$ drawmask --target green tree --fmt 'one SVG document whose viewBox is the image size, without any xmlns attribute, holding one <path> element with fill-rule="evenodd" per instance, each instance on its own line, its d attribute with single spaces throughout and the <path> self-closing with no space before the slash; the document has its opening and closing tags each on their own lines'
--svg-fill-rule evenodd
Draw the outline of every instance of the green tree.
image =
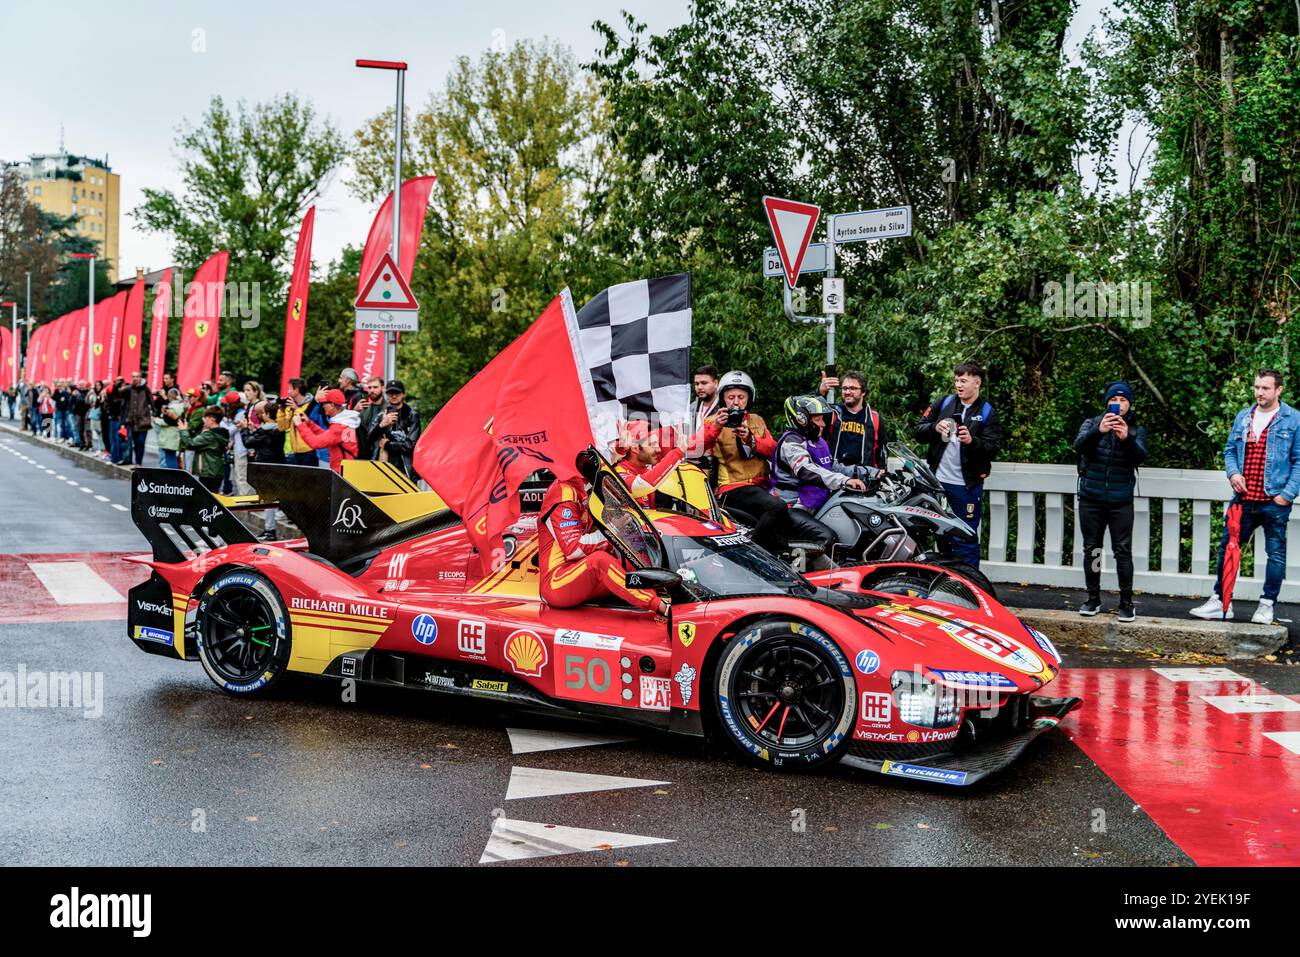
<svg viewBox="0 0 1300 957">
<path fill-rule="evenodd" d="M 260 322 L 249 326 L 228 316 L 222 323 L 221 362 L 243 377 L 277 382 L 283 331 L 281 324 L 296 233 L 308 207 L 318 200 L 347 154 L 343 136 L 328 121 L 319 119 L 309 101 L 287 94 L 250 107 L 241 100 L 232 111 L 218 95 L 197 123 L 184 123 L 178 132 L 180 174 L 185 188 L 180 196 L 168 190 L 144 189 L 145 201 L 130 213 L 143 230 L 170 235 L 175 256 L 190 278 L 197 266 L 221 248 L 231 252 L 227 283 L 257 283 L 260 293 Z"/>
</svg>

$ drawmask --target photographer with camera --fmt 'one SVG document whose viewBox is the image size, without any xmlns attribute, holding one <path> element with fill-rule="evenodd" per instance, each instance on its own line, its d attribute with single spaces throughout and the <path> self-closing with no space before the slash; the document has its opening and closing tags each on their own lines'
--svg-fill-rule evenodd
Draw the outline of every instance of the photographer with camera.
<svg viewBox="0 0 1300 957">
<path fill-rule="evenodd" d="M 1122 622 L 1134 621 L 1132 541 L 1136 469 L 1148 456 L 1145 430 L 1134 421 L 1132 388 L 1127 382 L 1117 381 L 1106 386 L 1103 400 L 1107 405 L 1106 413 L 1083 421 L 1074 443 L 1079 459 L 1077 510 L 1084 543 L 1084 563 L 1087 597 L 1078 610 L 1081 616 L 1094 616 L 1100 611 L 1100 567 L 1105 532 L 1110 532 L 1120 591 L 1118 618 Z"/>
<path fill-rule="evenodd" d="M 387 383 L 384 394 L 386 402 L 371 419 L 365 431 L 364 447 L 369 450 L 367 457 L 371 460 L 387 462 L 394 465 L 412 480 L 419 478 L 414 473 L 412 459 L 415 445 L 420 436 L 420 419 L 414 407 L 407 403 L 404 382 L 394 379 Z"/>
<path fill-rule="evenodd" d="M 944 488 L 948 500 L 956 515 L 967 523 L 974 534 L 974 542 L 955 541 L 945 535 L 943 547 L 977 570 L 980 562 L 979 528 L 982 512 L 983 483 L 1001 446 L 1002 434 L 997 415 L 990 403 L 980 397 L 985 371 L 975 362 L 964 362 L 954 369 L 954 392 L 933 401 L 927 408 L 914 430 L 915 438 L 928 444 L 927 462 Z"/>
</svg>

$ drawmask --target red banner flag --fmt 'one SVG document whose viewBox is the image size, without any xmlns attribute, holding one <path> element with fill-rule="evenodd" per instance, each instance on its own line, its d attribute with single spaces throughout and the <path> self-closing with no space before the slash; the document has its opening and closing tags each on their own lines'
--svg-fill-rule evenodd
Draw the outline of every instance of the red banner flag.
<svg viewBox="0 0 1300 957">
<path fill-rule="evenodd" d="M 186 297 L 182 327 L 177 377 L 177 383 L 182 392 L 199 387 L 202 382 L 211 378 L 217 358 L 217 343 L 229 253 L 223 251 L 213 255 L 196 272 Z"/>
<path fill-rule="evenodd" d="M 578 337 L 577 320 L 567 288 L 519 338 L 490 362 L 446 404 L 421 435 L 413 455 L 416 470 L 464 521 L 485 572 L 495 569 L 504 558 L 500 535 L 519 515 L 518 487 L 530 473 L 545 467 L 561 480 L 577 476 L 576 454 L 596 442 L 574 350 Z"/>
<path fill-rule="evenodd" d="M 409 285 L 424 224 L 429 195 L 436 180 L 436 176 L 423 176 L 404 181 L 401 193 L 401 227 L 399 240 L 400 270 Z M 377 267 L 383 254 L 391 251 L 392 229 L 392 194 L 390 193 L 381 206 L 368 235 L 358 280 L 358 296 L 363 285 Z M 383 332 L 354 332 L 354 348 L 352 366 L 359 374 L 363 384 L 370 375 L 383 374 Z"/>
<path fill-rule="evenodd" d="M 125 379 L 142 370 L 141 357 L 143 333 L 143 305 L 145 288 L 143 279 L 137 279 L 130 289 L 124 305 L 123 333 L 117 374 Z"/>
<path fill-rule="evenodd" d="M 289 394 L 289 379 L 299 377 L 301 373 L 302 354 L 307 311 L 315 206 L 308 210 L 300 229 L 297 245 L 286 312 L 280 396 Z"/>
<path fill-rule="evenodd" d="M 94 377 L 97 381 L 107 381 L 111 383 L 118 373 L 120 358 L 125 304 L 129 293 L 123 290 L 96 308 L 96 337 L 103 345 L 103 355 L 96 360 L 96 371 Z M 102 323 L 103 334 L 100 333 Z"/>
<path fill-rule="evenodd" d="M 41 371 L 41 367 L 43 343 L 50 325 L 46 324 L 35 328 L 30 337 L 28 343 L 26 359 L 25 380 L 29 385 L 41 381 L 37 374 Z"/>
<path fill-rule="evenodd" d="M 154 286 L 155 296 L 152 307 L 151 335 L 148 358 L 147 387 L 152 393 L 162 388 L 162 377 L 165 371 L 167 338 L 172 294 L 172 270 L 168 269 Z"/>
<path fill-rule="evenodd" d="M 72 368 L 72 351 L 78 310 L 64 315 L 58 321 L 58 329 L 52 373 L 52 379 L 56 381 L 66 379 Z"/>
<path fill-rule="evenodd" d="M 8 325 L 0 325 L 0 382 L 3 382 L 3 388 L 8 388 L 16 383 L 15 371 L 17 367 L 17 363 L 11 330 Z"/>
<path fill-rule="evenodd" d="M 74 384 L 80 384 L 85 378 L 85 374 L 88 367 L 87 359 L 89 354 L 87 338 L 89 330 L 89 315 L 90 307 L 78 311 L 71 340 L 73 354 L 68 375 Z"/>
</svg>

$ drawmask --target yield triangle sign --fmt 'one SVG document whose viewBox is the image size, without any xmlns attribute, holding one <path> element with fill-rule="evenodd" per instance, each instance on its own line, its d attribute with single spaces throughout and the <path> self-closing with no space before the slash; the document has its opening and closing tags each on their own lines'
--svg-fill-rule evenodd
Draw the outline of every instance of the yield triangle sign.
<svg viewBox="0 0 1300 957">
<path fill-rule="evenodd" d="M 407 282 L 395 265 L 390 253 L 385 252 L 373 272 L 364 285 L 354 305 L 355 309 L 408 310 L 417 310 L 419 306 Z"/>
<path fill-rule="evenodd" d="M 795 286 L 801 265 L 820 214 L 820 206 L 765 195 L 763 204 L 784 270 L 787 283 L 791 288 Z"/>
</svg>

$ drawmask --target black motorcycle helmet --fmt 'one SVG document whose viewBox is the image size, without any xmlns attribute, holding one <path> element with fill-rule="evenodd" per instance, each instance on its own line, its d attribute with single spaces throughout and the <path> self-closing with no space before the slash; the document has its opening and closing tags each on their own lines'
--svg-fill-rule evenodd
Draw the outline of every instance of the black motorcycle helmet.
<svg viewBox="0 0 1300 957">
<path fill-rule="evenodd" d="M 834 409 L 821 397 L 816 395 L 800 395 L 788 397 L 784 407 L 786 421 L 788 428 L 798 433 L 808 440 L 815 440 L 820 437 L 823 428 L 814 422 L 812 417 L 816 415 L 826 416 L 827 425 Z"/>
</svg>

